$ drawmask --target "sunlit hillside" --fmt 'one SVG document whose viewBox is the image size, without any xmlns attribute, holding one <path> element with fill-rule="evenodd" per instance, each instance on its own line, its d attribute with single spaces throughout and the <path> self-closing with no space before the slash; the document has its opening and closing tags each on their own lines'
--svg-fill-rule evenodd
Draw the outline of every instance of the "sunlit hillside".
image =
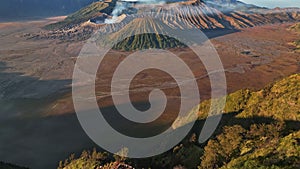
<svg viewBox="0 0 300 169">
<path fill-rule="evenodd" d="M 290 28 L 291 30 L 297 32 L 300 36 L 300 23 L 294 25 Z M 299 51 L 300 51 L 300 38 L 298 41 L 297 39 L 294 43 L 295 47 L 296 45 L 296 50 Z"/>
<path fill-rule="evenodd" d="M 122 165 L 127 165 L 128 168 L 133 167 L 140 168 L 144 167 L 155 168 L 171 168 L 178 167 L 190 169 L 194 168 L 205 169 L 217 168 L 228 169 L 238 169 L 242 168 L 249 169 L 257 168 L 266 169 L 290 169 L 299 168 L 300 164 L 300 147 L 299 143 L 300 135 L 299 129 L 300 129 L 300 92 L 296 92 L 300 90 L 300 74 L 296 74 L 269 85 L 263 89 L 255 92 L 248 90 L 240 90 L 227 96 L 227 101 L 222 121 L 214 136 L 208 142 L 199 145 L 197 142 L 197 131 L 191 134 L 180 144 L 168 152 L 150 159 L 142 160 L 133 160 L 110 155 L 106 153 L 89 152 L 84 151 L 78 159 L 73 155 L 64 162 L 60 162 L 60 168 L 73 169 L 84 166 L 83 168 L 91 169 L 103 166 Z M 204 101 L 199 107 L 199 121 L 195 124 L 201 126 L 209 108 L 209 101 Z"/>
</svg>

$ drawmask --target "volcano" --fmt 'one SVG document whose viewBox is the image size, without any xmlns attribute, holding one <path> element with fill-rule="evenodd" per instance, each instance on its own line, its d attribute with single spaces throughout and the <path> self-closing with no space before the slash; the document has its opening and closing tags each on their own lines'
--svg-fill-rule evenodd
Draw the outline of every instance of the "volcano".
<svg viewBox="0 0 300 169">
<path fill-rule="evenodd" d="M 247 4 L 234 0 L 208 0 L 204 1 L 200 0 L 182 1 L 144 1 L 145 0 L 127 1 L 108 0 L 93 3 L 88 6 L 69 16 L 63 21 L 53 24 L 47 26 L 47 29 L 52 31 L 50 38 L 55 38 L 58 33 L 59 37 L 70 36 L 69 30 L 80 32 L 84 38 L 79 39 L 84 40 L 92 35 L 92 33 L 100 28 L 104 33 L 112 33 L 111 37 L 122 37 L 122 31 L 128 32 L 133 30 L 148 29 L 155 29 L 163 27 L 179 27 L 178 22 L 186 27 L 195 27 L 203 31 L 220 30 L 238 30 L 244 28 L 257 26 L 267 24 L 272 24 L 288 22 L 295 22 L 300 21 L 300 10 L 297 8 L 275 9 L 267 9 Z M 138 35 L 125 39 L 114 47 L 117 49 L 124 49 L 128 50 L 150 48 L 170 48 L 183 45 L 167 37 L 155 33 L 151 35 Z M 160 16 L 164 26 L 153 24 L 151 20 L 147 19 L 141 19 L 129 20 L 136 15 L 145 15 L 148 13 L 158 16 Z M 66 37 L 63 39 L 70 39 L 73 37 Z M 142 42 L 144 40 L 150 43 Z M 149 27 L 154 26 L 153 28 Z"/>
<path fill-rule="evenodd" d="M 162 21 L 149 16 L 140 18 L 136 18 L 131 21 L 119 30 L 113 32 L 108 34 L 105 39 L 114 40 L 112 41 L 119 42 L 113 46 L 113 49 L 119 50 L 123 50 L 128 51 L 142 49 L 156 48 L 163 49 L 170 48 L 185 47 L 187 46 L 174 38 L 166 35 L 166 32 L 170 32 L 174 29 L 173 25 L 168 24 Z M 131 35 L 127 38 L 126 35 Z M 143 33 L 145 32 L 152 32 L 150 33 Z"/>
</svg>

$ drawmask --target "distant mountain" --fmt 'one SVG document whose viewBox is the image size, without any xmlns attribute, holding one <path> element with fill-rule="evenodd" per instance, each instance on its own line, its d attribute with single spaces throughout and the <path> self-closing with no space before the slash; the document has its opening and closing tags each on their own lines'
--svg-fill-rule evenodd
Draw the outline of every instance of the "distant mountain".
<svg viewBox="0 0 300 169">
<path fill-rule="evenodd" d="M 143 19 L 139 20 L 130 21 L 126 23 L 120 21 L 131 20 L 128 18 L 132 17 L 127 13 L 141 13 L 146 11 L 158 16 L 160 15 L 166 27 L 172 27 L 178 21 L 186 26 L 195 26 L 202 30 L 234 30 L 261 25 L 288 22 L 296 22 L 300 21 L 300 9 L 276 9 L 272 10 L 242 3 L 234 0 L 224 2 L 215 0 L 204 1 L 196 0 L 159 5 L 150 8 L 146 5 L 124 5 L 116 3 L 116 0 L 108 0 L 103 2 L 95 2 L 69 16 L 63 21 L 46 26 L 47 29 L 53 31 L 49 34 L 46 32 L 41 35 L 28 37 L 49 38 L 58 38 L 64 40 L 84 40 L 89 37 L 94 30 L 101 28 L 105 25 L 104 32 L 127 31 L 140 30 L 139 26 L 143 26 L 137 21 L 148 23 L 143 21 Z M 169 39 L 165 37 L 157 40 L 158 36 L 154 35 L 143 37 L 145 35 L 141 35 L 127 39 L 115 46 L 117 49 L 130 50 L 139 48 L 156 47 L 161 48 L 177 46 L 177 42 L 170 43 Z M 140 39 L 149 39 L 148 43 L 142 43 L 147 46 L 141 46 Z M 134 42 L 140 44 L 132 44 L 127 42 Z M 129 24 L 132 26 L 125 26 L 125 24 Z M 121 23 L 114 23 L 114 20 Z M 106 20 L 109 19 L 109 24 Z M 128 28 L 131 30 L 124 30 Z M 118 12 L 116 15 L 116 9 Z M 121 34 L 116 32 L 115 34 Z M 166 42 L 161 42 L 163 40 Z"/>
<path fill-rule="evenodd" d="M 224 13 L 229 12 L 235 10 L 244 11 L 248 11 L 254 9 L 264 9 L 264 8 L 256 6 L 251 4 L 247 4 L 237 0 L 204 0 L 204 1 L 207 5 L 211 7 L 216 8 Z"/>
<path fill-rule="evenodd" d="M 0 21 L 20 20 L 27 19 L 41 18 L 45 17 L 63 15 L 67 15 L 78 10 L 83 7 L 97 0 L 1 0 L 0 3 Z"/>
<path fill-rule="evenodd" d="M 276 23 L 294 21 L 300 20 L 300 9 L 286 9 L 270 10 L 252 5 L 245 4 L 238 1 L 232 0 L 228 4 L 224 3 L 219 3 L 226 0 L 209 0 L 203 2 L 199 0 L 192 0 L 194 1 L 181 2 L 177 2 L 181 4 L 179 5 L 168 4 L 164 5 L 158 6 L 150 12 L 165 13 L 171 13 L 175 15 L 179 20 L 185 19 L 193 24 L 198 27 L 204 29 L 214 29 L 219 28 L 238 29 L 246 27 L 250 27 L 258 25 Z M 101 2 L 94 3 L 69 16 L 66 20 L 69 24 L 69 26 L 73 26 L 79 24 L 89 21 L 97 21 L 97 16 L 104 14 L 108 16 L 111 16 L 112 9 L 115 8 L 115 0 L 111 1 Z M 61 25 L 57 25 L 56 29 L 62 28 L 67 25 L 63 24 L 64 20 Z M 141 11 L 148 7 L 140 7 L 136 7 Z M 230 9 L 228 7 L 226 11 L 222 11 L 226 6 L 233 7 Z M 98 19 L 100 22 L 101 18 L 103 24 L 105 17 L 103 17 Z M 91 13 L 99 13 L 96 15 L 91 15 Z M 103 5 L 104 3 L 106 7 L 98 7 Z M 122 9 L 125 13 L 126 9 Z M 218 5 L 223 4 L 222 7 Z"/>
<path fill-rule="evenodd" d="M 74 13 L 70 14 L 66 19 L 62 21 L 57 23 L 51 24 L 45 27 L 47 29 L 56 29 L 67 28 L 65 29 L 71 28 L 79 24 L 83 23 L 92 19 L 95 18 L 107 16 L 112 12 L 115 5 L 116 0 L 113 0 L 109 2 L 110 3 L 100 1 L 96 2 L 94 2 L 79 10 Z"/>
</svg>

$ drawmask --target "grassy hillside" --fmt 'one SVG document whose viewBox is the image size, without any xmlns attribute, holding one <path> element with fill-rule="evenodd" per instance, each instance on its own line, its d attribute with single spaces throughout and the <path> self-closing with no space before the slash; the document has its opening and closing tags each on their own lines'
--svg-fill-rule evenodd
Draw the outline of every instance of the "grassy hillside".
<svg viewBox="0 0 300 169">
<path fill-rule="evenodd" d="M 200 169 L 219 168 L 226 169 L 252 169 L 256 168 L 267 169 L 294 169 L 299 168 L 300 154 L 300 145 L 299 147 L 300 131 L 295 131 L 285 136 L 285 125 L 282 123 L 274 123 L 272 124 L 259 124 L 261 125 L 254 124 L 250 126 L 250 129 L 246 129 L 239 125 L 229 126 L 224 127 L 223 132 L 214 139 L 211 139 L 204 148 L 204 154 L 201 158 L 201 164 L 197 167 Z"/>
<path fill-rule="evenodd" d="M 296 32 L 300 34 L 300 23 L 294 25 L 289 29 Z M 296 50 L 299 51 L 300 51 L 300 38 L 298 41 L 297 39 L 294 43 L 295 47 L 296 45 Z"/>
<path fill-rule="evenodd" d="M 136 168 L 158 168 L 171 169 L 176 166 L 180 166 L 189 169 L 197 168 L 200 169 L 214 169 L 218 168 L 227 169 L 252 169 L 256 168 L 265 169 L 295 169 L 300 167 L 300 78 L 300 74 L 296 74 L 269 85 L 260 91 L 240 90 L 228 95 L 223 117 L 217 130 L 210 140 L 203 144 L 198 144 L 197 139 L 199 134 L 199 130 L 203 124 L 208 113 L 210 101 L 203 101 L 196 110 L 199 115 L 199 119 L 196 123 L 192 131 L 181 144 L 175 147 L 171 150 L 161 155 L 147 159 L 140 160 L 128 159 L 123 160 L 111 158 L 113 155 L 102 156 L 98 159 L 94 158 L 96 153 L 88 153 L 88 159 L 81 157 L 75 160 L 74 155 L 64 166 L 62 162 L 60 168 L 74 169 L 83 164 L 88 167 L 79 167 L 82 168 L 91 169 L 96 166 L 111 165 L 120 162 L 134 166 Z"/>
<path fill-rule="evenodd" d="M 246 151 L 252 151 L 253 148 L 255 148 L 253 152 L 244 155 L 236 158 L 232 160 L 227 164 L 220 168 L 224 169 L 229 168 L 234 169 L 238 169 L 242 168 L 245 169 L 262 168 L 269 169 L 267 168 L 274 169 L 288 169 L 299 168 L 300 147 L 298 142 L 300 138 L 300 132 L 299 131 L 290 134 L 282 138 L 274 138 L 268 141 L 271 143 L 261 148 L 256 146 L 246 145 L 248 144 L 253 144 L 252 140 L 248 140 L 245 145 L 242 145 L 241 149 Z M 244 153 L 246 152 L 241 152 Z"/>
<path fill-rule="evenodd" d="M 44 28 L 51 30 L 56 29 L 70 28 L 75 25 L 85 22 L 91 19 L 101 15 L 103 13 L 111 14 L 109 13 L 111 13 L 113 9 L 115 4 L 115 0 L 110 1 L 112 2 L 100 2 L 100 1 L 92 3 L 89 5 L 70 15 L 64 20 L 63 21 L 48 25 Z"/>
<path fill-rule="evenodd" d="M 296 74 L 275 83 L 271 84 L 267 86 L 263 89 L 258 91 L 253 92 L 247 89 L 241 90 L 228 95 L 226 99 L 226 104 L 224 109 L 225 113 L 229 113 L 238 112 L 237 118 L 250 118 L 256 116 L 270 118 L 277 120 L 289 120 L 300 121 L 300 74 Z M 204 101 L 199 107 L 199 118 L 206 118 L 209 110 L 210 101 Z"/>
<path fill-rule="evenodd" d="M 291 26 L 290 30 L 291 29 L 295 31 L 300 32 L 300 23 L 298 23 L 292 26 Z"/>
</svg>

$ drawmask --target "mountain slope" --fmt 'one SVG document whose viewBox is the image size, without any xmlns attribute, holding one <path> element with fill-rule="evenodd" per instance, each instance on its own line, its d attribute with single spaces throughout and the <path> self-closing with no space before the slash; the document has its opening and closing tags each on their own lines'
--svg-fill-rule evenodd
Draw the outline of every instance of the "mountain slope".
<svg viewBox="0 0 300 169">
<path fill-rule="evenodd" d="M 226 165 L 222 169 L 230 168 L 233 169 L 246 168 L 244 169 L 259 168 L 269 168 L 286 169 L 299 168 L 299 162 L 300 151 L 300 147 L 298 141 L 300 138 L 300 131 L 294 132 L 278 140 L 277 144 L 269 145 L 263 148 L 259 148 L 252 153 L 247 154 L 232 160 Z M 242 147 L 245 149 L 250 149 L 250 147 Z M 275 141 L 275 139 L 271 141 Z M 272 164 L 272 166 L 269 165 Z"/>
<path fill-rule="evenodd" d="M 196 111 L 199 115 L 199 119 L 190 134 L 180 144 L 164 154 L 144 160 L 126 159 L 121 160 L 122 164 L 126 163 L 137 168 L 162 168 L 171 169 L 177 167 L 185 168 L 214 169 L 220 168 L 225 169 L 238 169 L 242 168 L 249 169 L 257 168 L 270 169 L 290 169 L 299 168 L 300 164 L 300 146 L 299 142 L 300 138 L 300 74 L 295 74 L 267 86 L 263 89 L 255 92 L 248 90 L 240 90 L 227 96 L 227 100 L 225 109 L 226 113 L 223 116 L 220 124 L 214 135 L 210 140 L 203 144 L 197 144 L 197 136 L 206 118 L 210 103 L 210 100 L 202 102 Z M 101 155 L 99 159 L 95 158 L 97 153 L 86 153 L 87 160 L 82 155 L 77 159 L 72 158 L 73 160 L 61 168 L 75 169 L 74 163 L 79 162 L 88 166 L 96 163 L 96 167 L 105 165 L 105 160 L 109 159 L 107 165 L 111 164 L 112 160 L 109 156 L 105 156 Z M 121 162 L 118 157 L 117 162 Z"/>
<path fill-rule="evenodd" d="M 299 34 L 300 36 L 300 23 L 298 23 L 296 24 L 291 27 L 290 26 L 290 30 L 291 30 Z M 300 39 L 297 40 L 292 43 L 295 45 L 296 49 L 296 51 L 300 51 Z"/>
<path fill-rule="evenodd" d="M 150 17 L 143 18 L 138 18 L 131 21 L 118 31 L 108 35 L 108 39 L 112 39 L 115 41 L 120 41 L 112 48 L 119 50 L 134 50 L 138 49 L 157 48 L 165 49 L 166 48 L 184 47 L 186 46 L 174 38 L 163 35 L 161 35 L 172 30 L 170 26 L 158 20 L 154 19 Z M 145 34 L 142 32 L 154 32 L 149 34 Z M 132 35 L 129 37 L 123 37 L 127 35 Z"/>
<path fill-rule="evenodd" d="M 126 13 L 132 12 L 134 7 L 137 11 L 137 15 L 143 15 L 143 13 L 150 13 L 161 18 L 165 24 L 169 27 L 175 26 L 180 27 L 177 23 L 178 21 L 186 27 L 194 26 L 204 31 L 209 30 L 236 30 L 244 28 L 257 26 L 265 24 L 271 24 L 289 22 L 295 22 L 300 21 L 300 10 L 295 8 L 271 10 L 233 1 L 227 6 L 234 7 L 229 9 L 224 10 L 225 6 L 212 5 L 212 1 L 203 2 L 199 0 L 172 3 L 168 4 L 152 6 L 144 5 L 137 5 L 127 9 L 123 10 L 124 13 L 120 16 L 121 23 L 108 24 L 104 24 L 106 18 L 112 18 L 111 14 L 116 4 L 115 0 L 110 1 L 95 2 L 66 18 L 64 21 L 46 26 L 49 31 L 42 32 L 37 35 L 32 35 L 26 38 L 31 38 L 54 39 L 58 38 L 65 41 L 80 40 L 85 40 L 90 37 L 93 32 L 99 28 L 106 33 L 116 32 L 115 34 L 121 35 L 122 34 L 115 31 L 127 31 L 123 29 L 129 28 L 137 31 L 143 22 L 143 20 L 132 20 L 131 26 L 127 26 L 126 25 L 133 16 L 128 16 Z M 152 47 L 161 48 L 169 48 L 177 45 L 177 42 L 170 42 L 173 44 L 169 45 L 170 41 L 167 37 L 159 38 L 161 36 L 153 35 L 139 35 L 136 37 L 131 37 L 116 45 L 116 49 L 128 50 L 141 49 Z M 145 47 L 141 41 L 141 39 L 145 39 L 150 40 L 152 45 L 147 42 Z M 133 41 L 135 44 L 128 43 Z M 123 22 L 127 19 L 127 23 Z M 134 24 L 138 26 L 132 26 Z M 126 12 L 128 10 L 131 12 Z"/>
<path fill-rule="evenodd" d="M 225 126 L 219 135 L 209 141 L 204 150 L 204 154 L 201 158 L 201 162 L 200 169 L 209 168 L 236 169 L 243 168 L 247 169 L 258 168 L 282 169 L 299 168 L 300 164 L 300 147 L 299 143 L 300 135 L 300 98 L 300 74 L 296 74 L 274 83 L 257 92 L 252 92 L 249 90 L 241 90 L 231 94 L 227 98 L 224 116 L 234 113 L 234 117 L 227 118 L 225 122 L 221 122 L 221 126 Z M 206 118 L 209 106 L 209 101 L 204 101 L 199 108 L 199 115 L 201 119 Z M 227 142 L 231 142 L 230 146 Z"/>
<path fill-rule="evenodd" d="M 171 14 L 176 16 L 176 18 L 181 20 L 184 19 L 194 24 L 198 27 L 203 29 L 226 28 L 240 28 L 253 26 L 263 24 L 300 20 L 300 14 L 299 9 L 284 9 L 270 10 L 251 5 L 240 3 L 233 8 L 229 10 L 223 10 L 223 6 L 219 7 L 214 1 L 210 1 L 204 2 L 197 0 L 192 1 L 174 3 L 163 5 L 158 5 L 155 9 L 153 7 L 151 12 L 156 12 L 163 15 L 166 14 Z M 62 26 L 64 25 L 70 27 L 74 26 L 77 24 L 85 22 L 90 20 L 103 13 L 110 15 L 112 10 L 115 6 L 116 1 L 114 0 L 113 1 L 97 2 L 93 3 L 88 6 L 69 16 L 65 21 L 61 22 Z M 137 6 L 136 8 L 141 11 L 149 11 L 148 5 L 144 6 Z M 233 7 L 232 2 L 229 6 Z M 233 4 L 237 3 L 234 0 Z"/>
<path fill-rule="evenodd" d="M 60 29 L 67 29 L 81 24 L 92 19 L 103 15 L 103 13 L 110 14 L 113 9 L 115 1 L 116 0 L 114 0 L 110 2 L 103 2 L 101 1 L 95 2 L 89 5 L 70 15 L 64 20 L 60 22 L 48 25 L 44 28 L 51 30 Z"/>
<path fill-rule="evenodd" d="M 224 111 L 228 113 L 239 112 L 237 116 L 239 118 L 248 118 L 257 116 L 262 117 L 267 117 L 278 120 L 289 120 L 300 121 L 300 74 L 296 74 L 270 85 L 259 91 L 253 92 L 247 89 L 238 91 L 227 96 L 226 103 Z M 210 101 L 204 101 L 199 107 L 199 111 L 198 113 L 200 118 L 206 118 L 209 110 L 210 105 Z"/>
<path fill-rule="evenodd" d="M 185 19 L 196 26 L 202 29 L 239 29 L 247 27 L 251 27 L 260 25 L 264 24 L 268 24 L 286 22 L 291 22 L 295 21 L 300 20 L 300 9 L 286 9 L 270 10 L 252 6 L 249 7 L 246 3 L 236 8 L 228 11 L 223 11 L 222 8 L 215 8 L 211 6 L 196 0 L 197 1 L 186 3 L 182 3 L 183 5 L 179 6 L 175 5 L 165 6 L 158 8 L 157 11 L 163 14 L 171 14 L 175 16 L 179 20 Z M 164 19 L 168 21 L 168 18 Z"/>
<path fill-rule="evenodd" d="M 267 169 L 292 169 L 299 168 L 300 152 L 300 148 L 299 144 L 300 134 L 299 130 L 286 135 L 285 133 L 287 129 L 283 126 L 286 124 L 278 123 L 274 123 L 272 124 L 255 124 L 250 126 L 250 129 L 245 129 L 240 125 L 228 126 L 224 127 L 222 134 L 218 135 L 216 138 L 209 141 L 204 149 L 204 154 L 201 158 L 201 165 L 198 166 L 199 169 L 217 168 L 224 169 L 241 169 L 239 168 L 248 169 L 258 168 Z"/>
</svg>

